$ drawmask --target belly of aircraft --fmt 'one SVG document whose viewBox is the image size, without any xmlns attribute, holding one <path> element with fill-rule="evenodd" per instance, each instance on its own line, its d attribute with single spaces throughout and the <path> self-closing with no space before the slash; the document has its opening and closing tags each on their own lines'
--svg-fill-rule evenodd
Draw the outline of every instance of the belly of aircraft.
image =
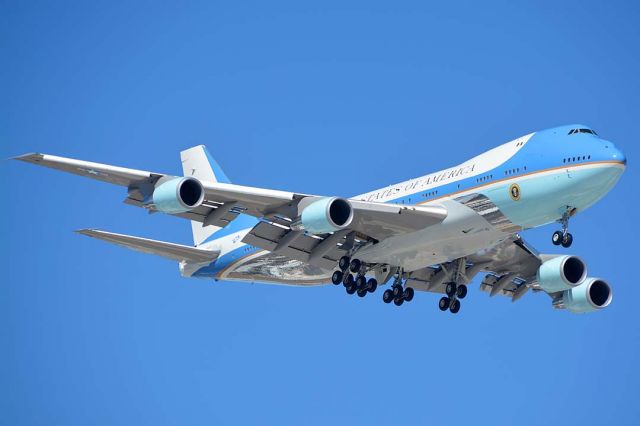
<svg viewBox="0 0 640 426">
<path fill-rule="evenodd" d="M 472 209 L 456 201 L 445 201 L 441 203 L 448 209 L 448 217 L 441 223 L 417 232 L 395 236 L 373 245 L 362 249 L 357 253 L 358 258 L 365 262 L 376 263 L 384 263 L 401 266 L 407 271 L 411 271 L 470 255 L 493 245 L 506 238 L 508 234 L 497 228 Z"/>
<path fill-rule="evenodd" d="M 235 262 L 227 267 L 222 273 L 218 275 L 218 279 L 252 282 L 258 282 L 275 284 L 309 286 L 329 283 L 332 272 L 298 260 L 293 259 L 263 250 L 261 250 Z"/>
</svg>

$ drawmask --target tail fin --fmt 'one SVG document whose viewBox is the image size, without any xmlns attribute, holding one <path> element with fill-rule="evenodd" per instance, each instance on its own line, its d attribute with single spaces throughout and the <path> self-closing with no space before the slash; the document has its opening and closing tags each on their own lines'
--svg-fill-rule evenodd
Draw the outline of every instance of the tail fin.
<svg viewBox="0 0 640 426">
<path fill-rule="evenodd" d="M 181 152 L 181 158 L 184 176 L 192 176 L 203 181 L 227 183 L 231 183 L 226 175 L 214 159 L 213 159 L 204 145 L 200 145 L 188 149 Z M 191 221 L 192 233 L 195 246 L 198 246 L 204 242 L 220 228 L 212 225 L 206 226 L 199 222 Z"/>
<path fill-rule="evenodd" d="M 200 145 L 188 149 L 181 152 L 181 158 L 184 176 L 192 176 L 204 181 L 227 183 L 231 183 L 227 176 L 214 159 L 213 159 L 204 145 Z"/>
</svg>

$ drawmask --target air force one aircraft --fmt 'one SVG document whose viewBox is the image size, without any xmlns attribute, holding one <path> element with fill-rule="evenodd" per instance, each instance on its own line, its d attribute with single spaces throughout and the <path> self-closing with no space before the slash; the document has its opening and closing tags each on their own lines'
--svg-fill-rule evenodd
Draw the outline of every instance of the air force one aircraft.
<svg viewBox="0 0 640 426">
<path fill-rule="evenodd" d="M 467 286 L 478 273 L 485 274 L 479 289 L 492 295 L 508 296 L 515 302 L 530 289 L 550 295 L 553 307 L 580 314 L 608 307 L 613 293 L 604 279 L 588 277 L 585 263 L 577 256 L 539 254 L 517 232 L 557 221 L 561 227 L 552 234 L 552 243 L 568 248 L 574 239 L 568 229 L 570 218 L 600 200 L 618 181 L 627 165 L 623 152 L 585 125 L 568 125 L 528 134 L 450 168 L 350 198 L 304 194 L 232 184 L 203 145 L 181 151 L 183 176 L 174 176 L 36 153 L 19 156 L 15 159 L 127 187 L 126 204 L 191 220 L 194 247 L 92 229 L 79 230 L 81 234 L 178 261 L 182 276 L 218 280 L 260 282 L 300 286 L 318 285 L 332 282 L 361 297 L 374 292 L 379 284 L 392 283 L 383 293 L 382 301 L 399 306 L 413 299 L 415 290 L 442 294 L 438 309 L 457 313 L 467 293 Z"/>
</svg>

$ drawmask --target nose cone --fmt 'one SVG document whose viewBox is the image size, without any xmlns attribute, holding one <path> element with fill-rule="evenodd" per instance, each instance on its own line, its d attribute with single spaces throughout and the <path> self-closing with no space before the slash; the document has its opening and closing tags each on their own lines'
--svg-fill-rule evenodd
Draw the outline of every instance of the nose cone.
<svg viewBox="0 0 640 426">
<path fill-rule="evenodd" d="M 603 152 L 605 160 L 613 161 L 621 164 L 626 166 L 627 160 L 625 154 L 612 143 L 609 141 L 604 141 L 604 150 Z"/>
<path fill-rule="evenodd" d="M 626 166 L 627 162 L 626 156 L 625 155 L 622 151 L 617 148 L 614 148 L 613 151 L 612 155 L 613 159 L 620 162 Z"/>
</svg>

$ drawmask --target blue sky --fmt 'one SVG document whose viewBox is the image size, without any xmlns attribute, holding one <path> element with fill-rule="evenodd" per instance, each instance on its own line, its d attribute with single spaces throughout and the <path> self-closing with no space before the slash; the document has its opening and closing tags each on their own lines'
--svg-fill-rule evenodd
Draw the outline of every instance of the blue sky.
<svg viewBox="0 0 640 426">
<path fill-rule="evenodd" d="M 0 2 L 0 158 L 36 151 L 167 173 L 180 174 L 179 150 L 204 142 L 234 182 L 310 193 L 352 195 L 450 166 L 494 146 L 535 130 L 573 122 L 587 123 L 626 152 L 630 164 L 620 183 L 606 198 L 570 223 L 576 241 L 569 251 L 586 260 L 591 274 L 608 279 L 614 289 L 614 301 L 606 311 L 582 317 L 552 310 L 545 294 L 529 294 L 516 304 L 482 294 L 474 284 L 458 316 L 438 312 L 436 295 L 420 294 L 401 309 L 381 303 L 381 294 L 359 300 L 332 286 L 308 289 L 182 279 L 174 263 L 105 244 L 73 233 L 76 228 L 93 227 L 186 244 L 192 242 L 188 222 L 145 212 L 122 204 L 123 189 L 8 160 L 0 165 L 0 188 L 3 192 L 0 297 L 0 410 L 5 424 L 329 424 L 476 424 L 639 424 L 640 328 L 638 317 L 637 249 L 638 119 L 640 111 L 640 14 L 636 2 L 389 2 L 277 2 L 134 2 Z M 561 251 L 549 242 L 554 225 L 524 233 L 541 252 Z"/>
</svg>

